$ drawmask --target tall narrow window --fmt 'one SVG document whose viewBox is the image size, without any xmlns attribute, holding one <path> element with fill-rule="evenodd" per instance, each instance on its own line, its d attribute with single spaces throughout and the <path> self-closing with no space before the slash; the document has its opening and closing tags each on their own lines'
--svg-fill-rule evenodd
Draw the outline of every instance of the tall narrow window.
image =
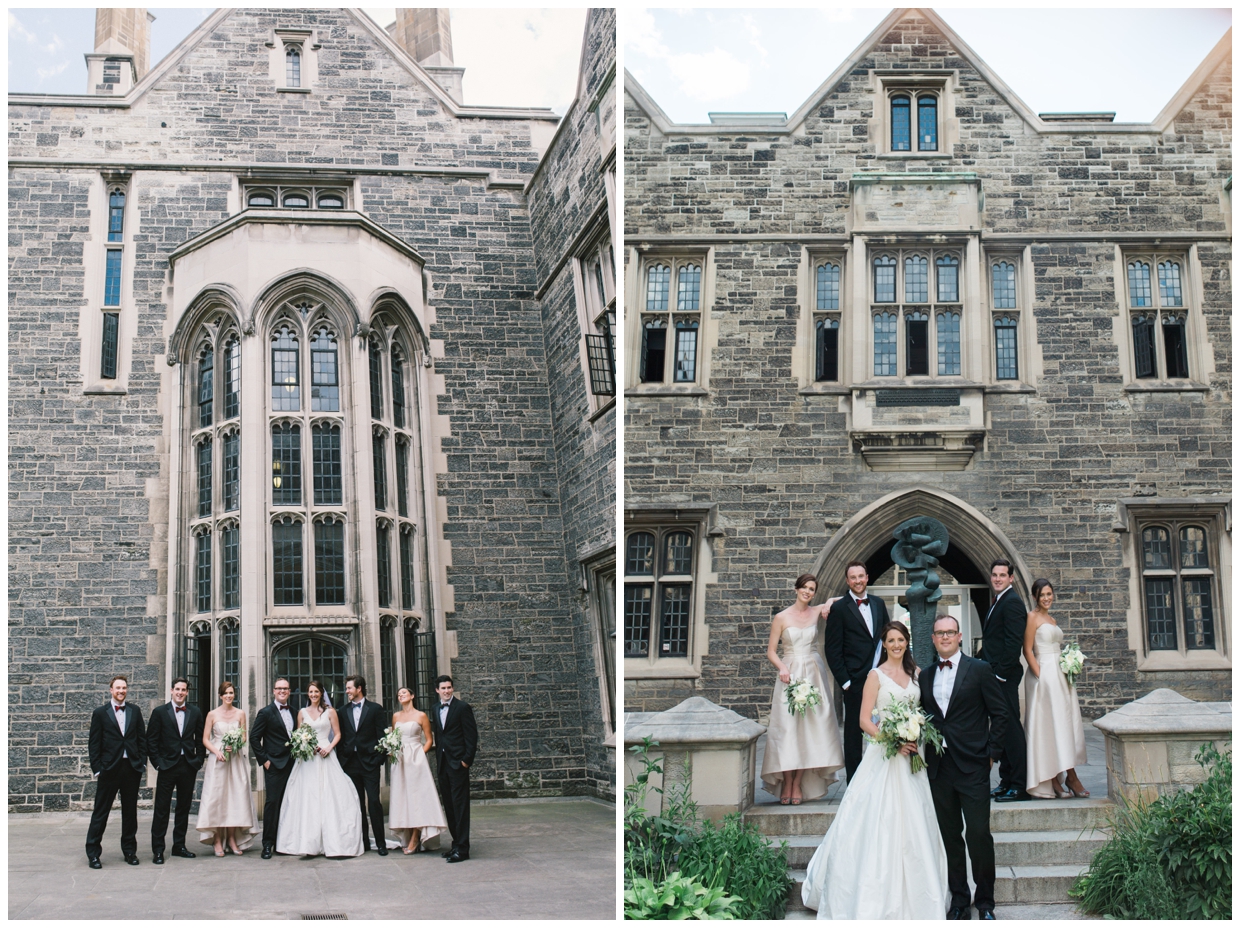
<svg viewBox="0 0 1240 928">
<path fill-rule="evenodd" d="M 119 313 L 103 313 L 103 332 L 101 358 L 101 379 L 115 379 L 117 375 L 117 360 L 119 317 Z"/>
<path fill-rule="evenodd" d="M 665 537 L 664 580 L 661 591 L 663 600 L 661 622 L 660 657 L 683 657 L 687 655 L 690 607 L 691 582 L 668 583 L 669 575 L 688 578 L 692 573 L 693 538 L 688 532 L 672 532 Z"/>
<path fill-rule="evenodd" d="M 236 511 L 239 506 L 239 432 L 233 431 L 223 435 L 223 505 L 224 511 Z"/>
<path fill-rule="evenodd" d="M 839 319 L 832 315 L 827 315 L 817 319 L 815 323 L 816 349 L 815 376 L 816 381 L 835 382 L 839 380 Z"/>
<path fill-rule="evenodd" d="M 211 535 L 209 531 L 201 531 L 196 536 L 197 547 L 196 568 L 196 603 L 198 612 L 209 612 L 211 608 Z"/>
<path fill-rule="evenodd" d="M 124 233 L 124 210 L 126 197 L 123 191 L 117 189 L 112 191 L 109 197 L 109 205 L 108 242 L 122 242 Z"/>
<path fill-rule="evenodd" d="M 874 314 L 874 372 L 876 376 L 895 376 L 897 372 L 897 344 L 896 340 L 897 324 L 897 315 L 891 311 Z"/>
<path fill-rule="evenodd" d="M 339 384 L 337 347 L 335 339 L 324 326 L 315 334 L 311 341 L 312 395 L 311 407 L 313 411 L 339 411 Z"/>
<path fill-rule="evenodd" d="M 238 705 L 241 697 L 240 686 L 240 632 L 238 624 L 235 619 L 223 621 L 221 641 L 221 682 L 226 680 L 234 684 Z"/>
<path fill-rule="evenodd" d="M 340 435 L 340 426 L 317 424 L 312 428 L 314 501 L 315 506 L 342 506 L 343 486 Z"/>
<path fill-rule="evenodd" d="M 106 252 L 104 305 L 109 306 L 119 306 L 121 295 L 122 250 L 109 248 Z"/>
<path fill-rule="evenodd" d="M 376 530 L 376 565 L 378 584 L 378 600 L 380 608 L 391 608 L 391 565 L 390 532 L 389 526 L 381 523 Z"/>
<path fill-rule="evenodd" d="M 299 348 L 296 332 L 287 324 L 280 327 L 272 341 L 272 411 L 300 411 Z"/>
<path fill-rule="evenodd" d="M 221 609 L 235 609 L 239 607 L 239 529 L 235 523 L 221 530 Z"/>
<path fill-rule="evenodd" d="M 1001 380 L 1019 380 L 1017 353 L 1017 319 L 1010 315 L 995 316 L 994 323 L 996 362 L 996 379 Z"/>
<path fill-rule="evenodd" d="M 1001 261 L 992 265 L 992 296 L 994 309 L 1016 309 L 1015 264 L 1005 261 Z"/>
<path fill-rule="evenodd" d="M 1018 314 L 1010 311 L 1018 309 L 1018 293 L 1016 283 L 1016 262 L 1007 260 L 997 260 L 990 263 L 992 321 L 995 353 L 995 376 L 997 380 L 1019 380 L 1018 335 Z"/>
<path fill-rule="evenodd" d="M 959 250 L 920 249 L 915 251 L 877 254 L 872 260 L 873 290 L 871 299 L 874 335 L 873 376 L 960 376 L 962 372 L 962 312 L 959 275 L 960 259 Z"/>
<path fill-rule="evenodd" d="M 375 434 L 372 442 L 375 502 L 375 508 L 381 511 L 386 509 L 387 501 L 386 456 L 386 445 L 385 436 L 381 434 Z"/>
<path fill-rule="evenodd" d="M 224 353 L 224 420 L 238 417 L 240 410 L 240 376 L 241 372 L 239 340 L 234 336 L 225 342 Z"/>
<path fill-rule="evenodd" d="M 208 438 L 197 444 L 198 507 L 198 517 L 209 517 L 212 512 L 212 441 Z"/>
<path fill-rule="evenodd" d="M 703 264 L 698 260 L 670 259 L 646 266 L 645 308 L 641 316 L 641 358 L 640 381 L 647 383 L 695 383 L 699 376 L 699 351 L 701 328 Z M 673 284 L 676 297 L 672 301 Z"/>
<path fill-rule="evenodd" d="M 345 585 L 344 522 L 330 517 L 315 522 L 315 601 L 317 605 L 345 604 Z"/>
<path fill-rule="evenodd" d="M 214 351 L 208 346 L 202 353 L 199 360 L 198 424 L 200 428 L 211 425 L 213 420 L 214 380 Z"/>
<path fill-rule="evenodd" d="M 915 311 L 906 315 L 906 358 L 907 362 L 906 373 L 911 376 L 924 376 L 929 374 L 929 316 L 925 312 Z"/>
<path fill-rule="evenodd" d="M 397 683 L 395 633 L 395 617 L 385 617 L 381 620 L 380 633 L 380 656 L 382 667 L 382 695 L 387 706 L 396 706 Z"/>
<path fill-rule="evenodd" d="M 390 356 L 393 418 L 394 427 L 405 428 L 405 404 L 403 374 L 403 362 L 400 347 L 393 345 Z"/>
<path fill-rule="evenodd" d="M 910 137 L 910 128 L 911 124 L 910 115 L 910 97 L 905 94 L 897 94 L 891 98 L 891 148 L 892 152 L 901 151 L 907 151 L 911 150 Z"/>
<path fill-rule="evenodd" d="M 654 586 L 654 558 L 655 534 L 650 532 L 640 531 L 631 534 L 626 541 L 624 653 L 626 657 L 646 657 L 649 652 Z"/>
<path fill-rule="evenodd" d="M 406 525 L 401 528 L 399 540 L 399 547 L 401 578 L 401 608 L 408 610 L 414 609 L 414 536 L 412 526 Z"/>
<path fill-rule="evenodd" d="M 873 263 L 874 275 L 874 301 L 880 303 L 895 302 L 896 282 L 896 259 L 889 255 L 880 255 L 875 258 Z"/>
<path fill-rule="evenodd" d="M 408 442 L 402 438 L 398 438 L 395 445 L 396 461 L 396 490 L 398 513 L 400 517 L 407 518 L 409 514 L 408 503 L 408 459 L 409 449 Z"/>
<path fill-rule="evenodd" d="M 381 348 L 377 340 L 371 339 L 368 352 L 369 362 L 370 400 L 371 415 L 373 419 L 383 419 L 382 379 L 382 365 Z"/>
<path fill-rule="evenodd" d="M 303 577 L 302 524 L 289 516 L 274 523 L 272 527 L 273 575 L 273 600 L 275 605 L 303 605 Z"/>
<path fill-rule="evenodd" d="M 937 138 L 937 100 L 935 96 L 928 94 L 924 94 L 918 97 L 918 151 L 938 151 Z"/>
<path fill-rule="evenodd" d="M 960 312 L 941 312 L 936 314 L 936 326 L 938 342 L 938 375 L 943 376 L 961 375 L 961 347 Z"/>
<path fill-rule="evenodd" d="M 688 657 L 695 553 L 694 534 L 680 528 L 633 531 L 625 541 L 625 657 Z"/>
<path fill-rule="evenodd" d="M 1170 379 L 1187 379 L 1191 376 L 1188 340 L 1188 317 L 1182 280 L 1182 258 L 1156 255 L 1141 255 L 1127 261 L 1127 293 L 1133 346 L 1134 374 L 1137 379 L 1165 380 Z M 1157 288 L 1153 280 L 1156 269 Z"/>
<path fill-rule="evenodd" d="M 301 86 L 301 57 L 300 50 L 297 46 L 291 45 L 286 48 L 286 86 L 292 88 L 297 88 Z"/>
<path fill-rule="evenodd" d="M 273 505 L 301 505 L 301 465 L 300 426 L 289 423 L 278 423 L 272 427 L 272 484 L 273 488 L 272 499 Z"/>
<path fill-rule="evenodd" d="M 959 302 L 959 259 L 954 255 L 940 255 L 936 260 L 937 301 L 941 303 L 954 303 Z"/>
<path fill-rule="evenodd" d="M 923 303 L 928 302 L 928 262 L 925 256 L 915 255 L 905 258 L 905 303 Z"/>
</svg>

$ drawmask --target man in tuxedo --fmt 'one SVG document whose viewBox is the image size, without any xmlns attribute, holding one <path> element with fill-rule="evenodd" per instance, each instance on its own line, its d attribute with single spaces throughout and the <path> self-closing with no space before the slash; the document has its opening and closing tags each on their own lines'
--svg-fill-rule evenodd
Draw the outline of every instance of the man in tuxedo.
<svg viewBox="0 0 1240 928">
<path fill-rule="evenodd" d="M 449 863 L 461 862 L 469 859 L 470 792 L 469 769 L 473 764 L 477 748 L 478 735 L 472 707 L 455 697 L 452 677 L 442 674 L 436 680 L 440 703 L 429 711 L 438 764 L 438 786 L 452 840 L 452 847 L 443 854 Z"/>
<path fill-rule="evenodd" d="M 829 611 L 824 630 L 824 650 L 827 663 L 836 681 L 842 686 L 844 693 L 844 748 L 847 777 L 850 782 L 862 758 L 862 733 L 859 722 L 862 693 L 868 673 L 877 665 L 880 645 L 879 634 L 889 620 L 885 604 L 881 598 L 867 595 L 868 573 L 864 562 L 854 561 L 846 567 L 846 581 L 850 591 L 834 603 Z"/>
<path fill-rule="evenodd" d="M 989 770 L 999 755 L 1009 720 L 1006 703 L 991 666 L 960 651 L 961 635 L 958 621 L 951 615 L 938 615 L 933 625 L 933 643 L 940 659 L 921 672 L 919 681 L 922 706 L 931 716 L 944 741 L 942 755 L 927 745 L 925 757 L 936 815 L 946 851 L 951 904 L 947 919 L 970 919 L 966 856 L 971 860 L 975 890 L 973 901 L 980 919 L 994 919 L 995 856 L 990 824 Z M 962 840 L 962 815 L 966 834 Z"/>
<path fill-rule="evenodd" d="M 187 704 L 188 682 L 183 676 L 173 680 L 170 702 L 153 710 L 146 732 L 150 759 L 158 771 L 154 802 L 152 836 L 153 862 L 158 865 L 163 865 L 165 841 L 173 792 L 176 791 L 177 802 L 171 854 L 185 858 L 195 858 L 195 854 L 187 849 L 185 843 L 196 778 L 204 759 L 203 734 L 204 716 L 198 707 Z"/>
<path fill-rule="evenodd" d="M 252 755 L 264 769 L 265 802 L 263 816 L 262 859 L 271 859 L 277 841 L 280 809 L 288 779 L 293 767 L 292 758 L 287 743 L 295 725 L 295 715 L 289 703 L 290 687 L 287 678 L 277 677 L 273 687 L 273 702 L 257 712 L 249 734 L 249 742 Z"/>
<path fill-rule="evenodd" d="M 362 817 L 363 842 L 366 850 L 370 850 L 367 810 L 369 806 L 369 823 L 375 835 L 377 853 L 382 857 L 388 854 L 384 836 L 383 811 L 380 800 L 380 770 L 386 757 L 375 749 L 389 722 L 389 716 L 381 705 L 365 699 L 366 680 L 362 676 L 354 675 L 346 678 L 345 688 L 348 701 L 338 711 L 342 735 L 337 751 L 342 767 L 352 780 L 357 791 Z"/>
<path fill-rule="evenodd" d="M 998 559 L 991 564 L 991 585 L 996 595 L 983 627 L 983 658 L 993 669 L 1007 706 L 1008 721 L 1000 766 L 1000 784 L 991 793 L 992 798 L 1001 802 L 1029 800 L 1026 790 L 1026 740 L 1020 719 L 1019 686 L 1023 673 L 1021 658 L 1028 611 L 1013 586 L 1012 568 L 1008 560 Z"/>
<path fill-rule="evenodd" d="M 127 704 L 127 676 L 115 675 L 110 682 L 110 701 L 93 711 L 88 740 L 88 755 L 92 771 L 97 777 L 94 809 L 88 830 L 85 848 L 90 868 L 101 869 L 101 843 L 113 801 L 120 792 L 122 817 L 121 848 L 125 861 L 131 865 L 138 865 L 137 848 L 137 799 L 146 758 L 147 744 L 142 714 L 136 706 Z"/>
</svg>

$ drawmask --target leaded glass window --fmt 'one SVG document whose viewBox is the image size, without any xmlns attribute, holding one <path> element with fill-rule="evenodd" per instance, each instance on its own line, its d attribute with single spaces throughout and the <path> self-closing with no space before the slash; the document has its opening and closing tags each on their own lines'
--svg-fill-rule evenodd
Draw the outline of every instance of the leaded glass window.
<svg viewBox="0 0 1240 928">
<path fill-rule="evenodd" d="M 118 249 L 108 249 L 106 253 L 104 306 L 119 306 L 121 294 L 122 251 Z"/>
<path fill-rule="evenodd" d="M 943 376 L 959 376 L 961 372 L 961 351 L 960 312 L 941 312 L 936 315 L 936 325 L 938 341 L 938 375 Z"/>
<path fill-rule="evenodd" d="M 393 423 L 396 428 L 405 428 L 405 405 L 403 375 L 403 361 L 399 346 L 393 345 L 390 356 L 391 368 Z"/>
<path fill-rule="evenodd" d="M 315 601 L 317 605 L 345 604 L 345 574 L 344 521 L 328 517 L 315 522 Z"/>
<path fill-rule="evenodd" d="M 212 512 L 212 444 L 210 438 L 198 442 L 197 450 L 198 517 L 209 517 Z"/>
<path fill-rule="evenodd" d="M 919 255 L 905 257 L 904 267 L 905 275 L 905 303 L 923 303 L 928 302 L 928 262 L 925 256 Z"/>
<path fill-rule="evenodd" d="M 1163 524 L 1146 525 L 1140 531 L 1142 584 L 1148 646 L 1151 651 L 1179 650 L 1183 652 L 1215 649 L 1215 578 L 1211 534 L 1204 525 L 1185 522 L 1171 521 Z"/>
<path fill-rule="evenodd" d="M 403 438 L 398 438 L 395 445 L 396 459 L 396 490 L 398 513 L 400 517 L 405 518 L 409 517 L 408 496 L 408 466 L 409 446 L 407 441 Z"/>
<path fill-rule="evenodd" d="M 224 420 L 238 417 L 240 410 L 240 381 L 241 369 L 239 340 L 234 336 L 226 341 L 224 349 Z"/>
<path fill-rule="evenodd" d="M 929 152 L 938 150 L 937 99 L 933 94 L 923 94 L 918 97 L 918 151 Z"/>
<path fill-rule="evenodd" d="M 390 529 L 387 524 L 380 524 L 376 530 L 376 563 L 378 583 L 378 600 L 380 608 L 390 608 L 392 595 L 391 569 Z"/>
<path fill-rule="evenodd" d="M 297 88 L 301 86 L 301 55 L 300 50 L 296 45 L 291 45 L 286 47 L 286 82 L 285 86 L 292 88 Z"/>
<path fill-rule="evenodd" d="M 386 447 L 386 439 L 382 433 L 373 435 L 372 445 L 374 480 L 374 495 L 375 508 L 381 511 L 387 508 Z"/>
<path fill-rule="evenodd" d="M 195 537 L 197 550 L 196 555 L 196 606 L 199 613 L 211 611 L 211 542 L 211 533 L 207 531 L 200 531 Z"/>
<path fill-rule="evenodd" d="M 222 445 L 223 469 L 223 507 L 225 512 L 238 510 L 239 505 L 239 486 L 240 482 L 239 465 L 239 432 L 233 431 L 224 435 Z"/>
<path fill-rule="evenodd" d="M 272 503 L 277 506 L 301 504 L 301 426 L 283 421 L 272 426 Z"/>
<path fill-rule="evenodd" d="M 228 681 L 232 683 L 236 691 L 236 704 L 241 705 L 240 674 L 240 629 L 236 620 L 225 620 L 222 624 L 221 647 L 221 661 L 222 665 L 221 682 Z"/>
<path fill-rule="evenodd" d="M 117 364 L 119 313 L 103 313 L 103 330 L 101 360 L 101 379 L 115 379 L 117 375 Z"/>
<path fill-rule="evenodd" d="M 892 311 L 874 314 L 874 376 L 895 376 L 897 372 L 897 314 Z"/>
<path fill-rule="evenodd" d="M 964 320 L 959 278 L 960 254 L 958 249 L 921 249 L 878 253 L 872 259 L 873 377 L 912 376 L 962 376 L 962 325 Z M 897 304 L 897 295 L 903 298 L 900 304 L 889 308 L 885 304 Z M 937 364 L 931 365 L 932 350 L 937 356 Z"/>
<path fill-rule="evenodd" d="M 239 527 L 233 522 L 221 531 L 221 609 L 235 609 L 239 607 Z"/>
<path fill-rule="evenodd" d="M 395 625 L 396 619 L 392 617 L 382 617 L 380 629 L 380 657 L 382 668 L 382 693 L 384 704 L 388 707 L 396 707 L 396 694 L 398 687 L 396 681 L 397 673 L 396 669 L 397 665 L 395 640 Z"/>
<path fill-rule="evenodd" d="M 994 323 L 996 359 L 996 379 L 1001 380 L 1018 380 L 1017 335 L 1017 319 L 1011 315 L 995 316 Z"/>
<path fill-rule="evenodd" d="M 312 411 L 338 412 L 340 408 L 340 396 L 337 347 L 335 338 L 326 327 L 319 329 L 310 342 L 312 379 Z"/>
<path fill-rule="evenodd" d="M 840 378 L 839 335 L 841 321 L 840 304 L 841 282 L 841 264 L 833 259 L 817 265 L 815 273 L 815 305 L 814 322 L 815 344 L 814 379 L 820 382 L 837 382 Z"/>
<path fill-rule="evenodd" d="M 1015 309 L 1017 305 L 1016 299 L 1015 264 L 1005 261 L 1000 261 L 993 264 L 991 269 L 992 287 L 993 309 Z"/>
<path fill-rule="evenodd" d="M 373 419 L 383 419 L 382 378 L 382 364 L 381 347 L 376 339 L 370 339 L 368 352 L 369 364 L 370 402 L 371 415 Z"/>
<path fill-rule="evenodd" d="M 911 121 L 910 117 L 911 107 L 910 97 L 906 94 L 897 94 L 891 98 L 891 151 L 896 152 L 910 150 Z"/>
<path fill-rule="evenodd" d="M 695 383 L 699 377 L 699 352 L 701 324 L 703 265 L 699 259 L 660 259 L 645 267 L 645 301 L 641 319 L 641 351 L 640 380 L 645 383 Z M 674 286 L 675 300 L 670 300 Z M 605 320 L 610 326 L 610 315 Z"/>
<path fill-rule="evenodd" d="M 959 258 L 954 255 L 940 255 L 936 260 L 937 300 L 941 303 L 959 303 Z"/>
<path fill-rule="evenodd" d="M 312 428 L 314 501 L 315 506 L 340 506 L 343 502 L 343 477 L 341 453 L 341 431 L 339 425 L 317 424 Z"/>
<path fill-rule="evenodd" d="M 401 528 L 399 539 L 400 547 L 401 589 L 401 608 L 408 610 L 414 609 L 414 536 L 412 526 L 406 525 Z"/>
<path fill-rule="evenodd" d="M 211 426 L 213 418 L 214 382 L 214 351 L 208 347 L 201 354 L 199 360 L 198 427 Z"/>
<path fill-rule="evenodd" d="M 273 601 L 276 606 L 303 604 L 303 556 L 302 523 L 289 517 L 274 522 L 272 526 L 273 578 Z"/>
<path fill-rule="evenodd" d="M 1182 277 L 1183 258 L 1176 256 L 1142 255 L 1129 257 L 1127 261 L 1127 301 L 1129 308 L 1133 350 L 1133 372 L 1136 379 L 1164 380 L 1173 379 L 1189 379 L 1191 375 L 1188 339 L 1188 315 L 1186 310 Z M 1155 268 L 1157 272 L 1157 288 L 1152 281 Z"/>
<path fill-rule="evenodd" d="M 272 411 L 300 411 L 300 370 L 299 343 L 295 330 L 287 323 L 278 329 L 272 340 Z"/>
<path fill-rule="evenodd" d="M 122 190 L 113 189 L 109 197 L 109 205 L 108 242 L 122 242 L 124 230 L 124 210 L 126 197 Z"/>
<path fill-rule="evenodd" d="M 696 552 L 695 533 L 680 527 L 631 531 L 625 539 L 624 651 L 626 657 L 688 657 L 689 650 Z"/>
</svg>

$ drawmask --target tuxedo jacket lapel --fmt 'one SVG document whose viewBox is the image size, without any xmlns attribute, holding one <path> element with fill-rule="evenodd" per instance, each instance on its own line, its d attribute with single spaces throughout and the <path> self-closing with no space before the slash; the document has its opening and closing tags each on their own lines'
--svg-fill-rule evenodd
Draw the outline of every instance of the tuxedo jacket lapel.
<svg viewBox="0 0 1240 928">
<path fill-rule="evenodd" d="M 929 674 L 928 681 L 929 703 L 933 712 L 937 712 L 940 716 L 944 716 L 941 710 L 934 695 L 934 683 L 937 672 L 937 662 L 926 669 L 925 673 Z"/>
<path fill-rule="evenodd" d="M 868 628 L 864 617 L 861 613 L 856 600 L 851 593 L 846 594 L 850 612 L 863 632 L 873 639 L 875 634 Z M 873 610 L 871 607 L 871 613 L 873 616 Z"/>
<path fill-rule="evenodd" d="M 961 653 L 960 663 L 953 682 L 952 691 L 949 701 L 949 712 L 957 703 L 957 698 L 961 690 L 963 680 L 970 671 L 969 664 L 964 658 L 962 651 Z"/>
</svg>

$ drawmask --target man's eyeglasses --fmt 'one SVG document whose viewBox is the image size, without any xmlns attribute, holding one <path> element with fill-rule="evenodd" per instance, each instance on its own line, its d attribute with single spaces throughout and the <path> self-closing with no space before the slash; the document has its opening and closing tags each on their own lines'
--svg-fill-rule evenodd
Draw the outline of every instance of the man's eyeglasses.
<svg viewBox="0 0 1240 928">
<path fill-rule="evenodd" d="M 956 630 L 947 630 L 945 631 L 933 631 L 932 634 L 935 637 L 950 637 L 961 633 Z"/>
</svg>

